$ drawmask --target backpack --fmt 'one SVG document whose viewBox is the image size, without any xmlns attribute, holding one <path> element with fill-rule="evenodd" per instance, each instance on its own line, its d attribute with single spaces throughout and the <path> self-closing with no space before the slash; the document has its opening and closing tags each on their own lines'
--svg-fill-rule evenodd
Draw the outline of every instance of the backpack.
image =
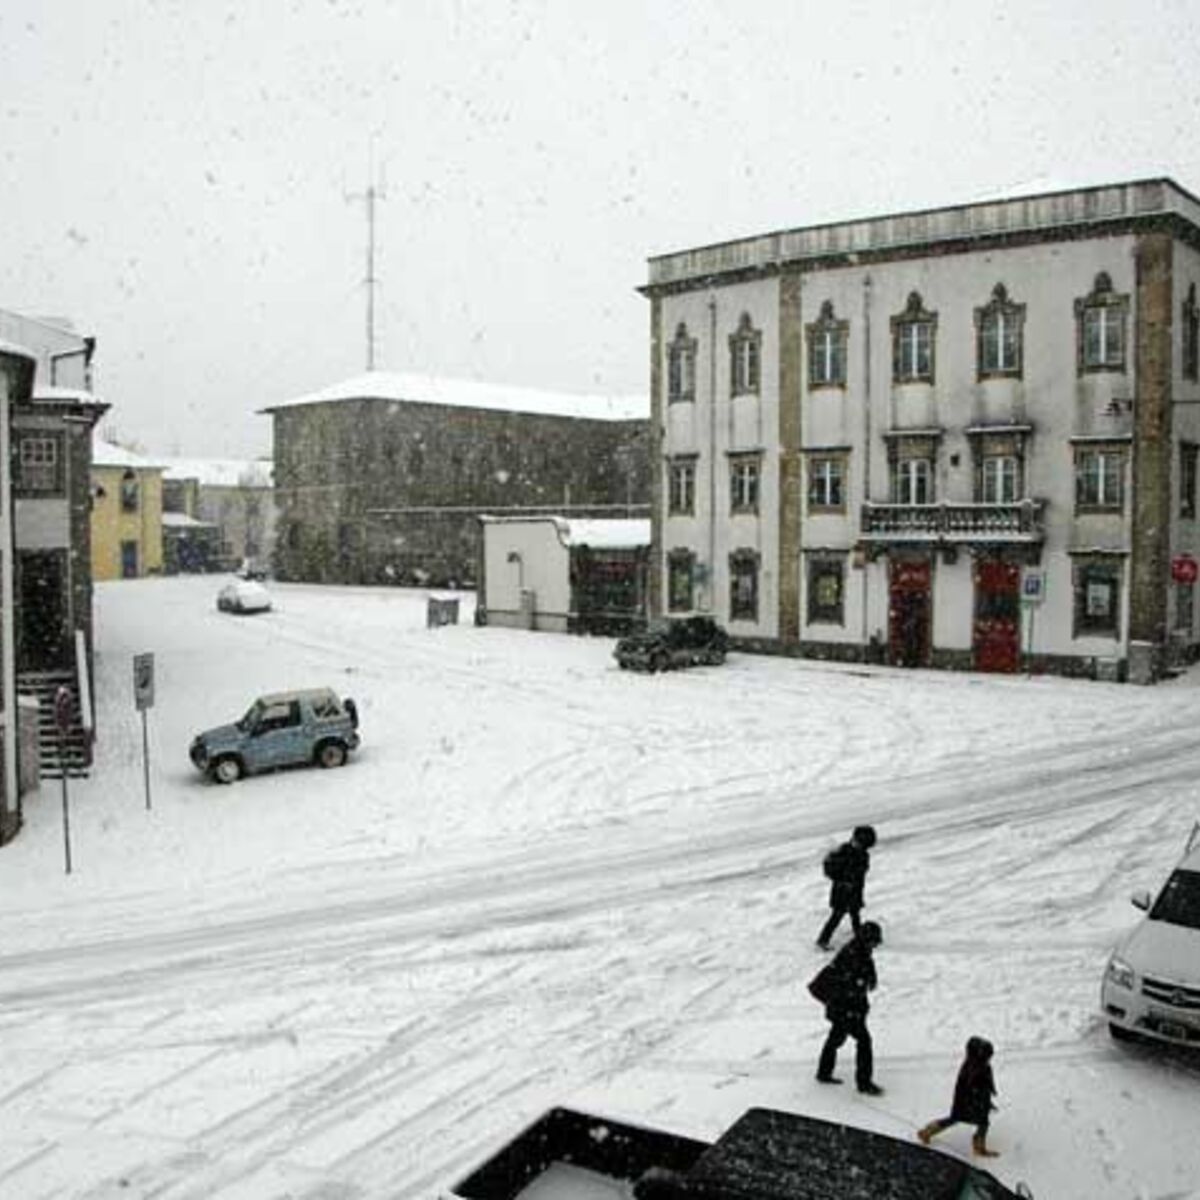
<svg viewBox="0 0 1200 1200">
<path fill-rule="evenodd" d="M 845 843 L 828 852 L 823 861 L 823 868 L 825 876 L 835 882 L 846 878 L 850 864 L 851 851 L 848 844 Z"/>
<path fill-rule="evenodd" d="M 807 985 L 809 993 L 819 1002 L 827 1005 L 833 995 L 834 989 L 834 977 L 833 964 L 831 963 L 822 968 Z"/>
</svg>

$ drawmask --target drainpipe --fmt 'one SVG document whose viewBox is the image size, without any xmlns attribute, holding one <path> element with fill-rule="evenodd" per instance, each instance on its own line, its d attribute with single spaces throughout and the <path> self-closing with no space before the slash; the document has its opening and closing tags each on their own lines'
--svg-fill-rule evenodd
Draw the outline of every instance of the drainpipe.
<svg viewBox="0 0 1200 1200">
<path fill-rule="evenodd" d="M 863 413 L 863 506 L 871 499 L 870 479 L 872 422 L 871 417 L 871 331 L 870 322 L 871 300 L 871 279 L 868 273 L 863 280 L 862 306 L 863 316 L 863 384 L 864 390 Z M 870 562 L 866 558 L 864 545 L 861 587 L 861 634 L 864 657 L 870 644 L 868 607 Z"/>
<path fill-rule="evenodd" d="M 708 611 L 716 612 L 715 600 L 717 492 L 716 434 L 717 410 L 717 305 L 715 293 L 710 293 L 708 302 L 709 314 L 709 397 L 709 560 L 708 583 Z"/>
</svg>

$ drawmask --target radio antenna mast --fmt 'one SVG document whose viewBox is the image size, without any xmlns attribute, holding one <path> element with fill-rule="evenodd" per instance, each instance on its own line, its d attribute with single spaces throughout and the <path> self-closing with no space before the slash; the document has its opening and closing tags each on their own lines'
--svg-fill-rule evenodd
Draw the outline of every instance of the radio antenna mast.
<svg viewBox="0 0 1200 1200">
<path fill-rule="evenodd" d="M 366 268 L 365 284 L 366 292 L 366 368 L 368 372 L 374 371 L 376 355 L 376 289 L 379 281 L 376 272 L 376 204 L 379 199 L 387 198 L 385 184 L 376 181 L 372 149 L 369 160 L 368 183 L 365 193 L 347 194 L 347 202 L 360 201 L 365 203 L 367 223 Z"/>
</svg>

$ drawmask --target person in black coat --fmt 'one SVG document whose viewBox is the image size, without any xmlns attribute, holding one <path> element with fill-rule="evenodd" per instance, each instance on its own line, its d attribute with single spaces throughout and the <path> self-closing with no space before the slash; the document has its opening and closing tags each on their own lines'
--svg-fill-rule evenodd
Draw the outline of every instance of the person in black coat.
<svg viewBox="0 0 1200 1200">
<path fill-rule="evenodd" d="M 810 983 L 809 990 L 824 1006 L 830 1029 L 820 1055 L 816 1078 L 819 1082 L 834 1084 L 842 1082 L 834 1074 L 838 1050 L 849 1036 L 856 1041 L 856 1082 L 859 1092 L 871 1095 L 882 1094 L 882 1089 L 873 1082 L 873 1044 L 866 1020 L 869 1009 L 868 993 L 876 987 L 877 979 L 872 951 L 882 943 L 882 930 L 876 922 L 867 921 Z"/>
<path fill-rule="evenodd" d="M 925 1145 L 939 1133 L 957 1123 L 968 1123 L 977 1126 L 971 1145 L 976 1155 L 991 1157 L 996 1155 L 986 1144 L 990 1113 L 993 1107 L 992 1099 L 996 1092 L 991 1063 L 994 1047 L 987 1039 L 973 1035 L 966 1043 L 966 1052 L 957 1077 L 951 1110 L 949 1116 L 932 1121 L 917 1132 L 918 1139 Z"/>
<path fill-rule="evenodd" d="M 830 949 L 830 939 L 844 915 L 849 914 L 853 931 L 857 935 L 860 929 L 860 913 L 864 903 L 863 897 L 865 878 L 870 866 L 869 850 L 877 842 L 874 828 L 866 824 L 855 828 L 850 840 L 844 843 L 829 855 L 826 861 L 826 871 L 832 880 L 829 899 L 830 914 L 817 939 L 817 945 L 824 950 Z"/>
</svg>

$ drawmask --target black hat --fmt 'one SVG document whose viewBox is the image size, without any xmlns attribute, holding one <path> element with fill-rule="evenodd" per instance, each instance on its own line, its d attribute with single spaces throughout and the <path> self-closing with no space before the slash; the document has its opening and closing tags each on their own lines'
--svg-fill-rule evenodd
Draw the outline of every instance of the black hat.
<svg viewBox="0 0 1200 1200">
<path fill-rule="evenodd" d="M 876 833 L 873 827 L 869 825 L 861 825 L 856 827 L 853 832 L 853 840 L 865 849 L 871 848 L 876 842 Z"/>
</svg>

